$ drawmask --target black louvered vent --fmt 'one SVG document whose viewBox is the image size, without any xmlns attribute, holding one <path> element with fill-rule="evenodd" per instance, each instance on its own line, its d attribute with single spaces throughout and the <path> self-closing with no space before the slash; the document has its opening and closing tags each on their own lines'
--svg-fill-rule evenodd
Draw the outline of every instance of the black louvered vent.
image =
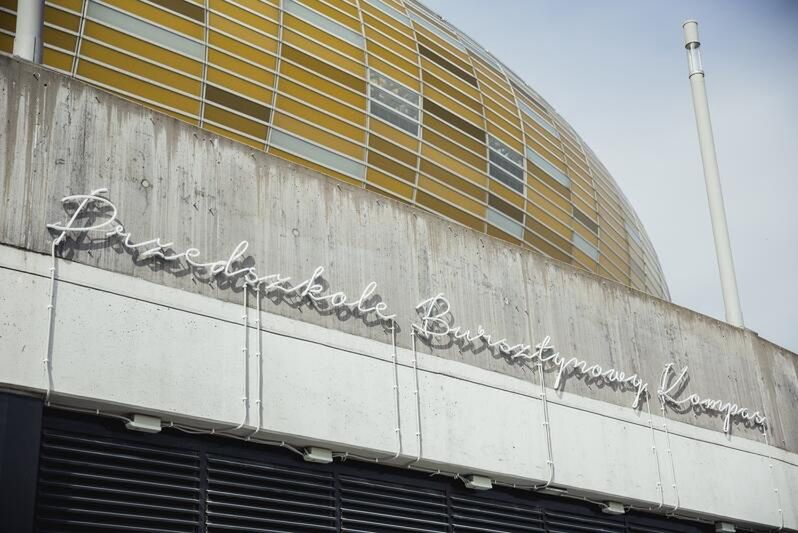
<svg viewBox="0 0 798 533">
<path fill-rule="evenodd" d="M 179 452 L 146 446 L 124 444 L 117 441 L 58 433 L 45 430 L 42 436 L 37 509 L 37 531 L 68 531 L 199 532 L 200 510 L 200 460 L 196 454 Z"/>
<path fill-rule="evenodd" d="M 625 533 L 627 530 L 621 518 L 614 520 L 609 518 L 604 519 L 593 516 L 581 516 L 577 514 L 551 511 L 546 511 L 546 519 L 549 533 Z"/>
<path fill-rule="evenodd" d="M 542 510 L 530 505 L 521 505 L 477 498 L 452 495 L 450 500 L 453 528 L 455 532 L 475 531 L 496 533 L 535 532 L 546 532 Z"/>
<path fill-rule="evenodd" d="M 695 523 L 691 524 L 682 520 L 671 519 L 659 517 L 653 519 L 649 517 L 639 517 L 632 518 L 633 522 L 628 524 L 627 533 L 699 533 L 703 530 L 699 524 Z M 746 531 L 738 528 L 737 531 Z"/>
<path fill-rule="evenodd" d="M 630 525 L 626 532 L 631 533 L 671 533 L 679 531 L 684 531 L 677 529 L 665 529 L 658 527 L 650 527 L 644 526 Z"/>
<path fill-rule="evenodd" d="M 448 532 L 448 515 L 445 491 L 436 489 L 404 486 L 394 483 L 383 483 L 354 477 L 339 475 L 341 506 L 341 521 L 342 531 L 357 532 Z"/>
<path fill-rule="evenodd" d="M 328 473 L 303 471 L 294 467 L 288 468 L 259 463 L 208 455 L 207 464 L 208 479 L 207 498 L 207 532 L 224 531 L 269 532 L 336 531 L 336 507 L 333 475 Z"/>
<path fill-rule="evenodd" d="M 499 488 L 482 493 L 466 489 L 460 481 L 393 468 L 347 461 L 322 466 L 309 464 L 287 451 L 207 436 L 187 435 L 168 430 L 156 435 L 128 432 L 120 424 L 100 423 L 91 417 L 50 411 L 45 418 L 41 441 L 36 516 L 36 532 L 121 533 L 125 532 L 208 533 L 282 533 L 339 531 L 365 533 L 472 533 L 708 533 L 713 526 L 634 511 L 618 516 L 602 514 L 598 505 L 542 494 Z"/>
</svg>

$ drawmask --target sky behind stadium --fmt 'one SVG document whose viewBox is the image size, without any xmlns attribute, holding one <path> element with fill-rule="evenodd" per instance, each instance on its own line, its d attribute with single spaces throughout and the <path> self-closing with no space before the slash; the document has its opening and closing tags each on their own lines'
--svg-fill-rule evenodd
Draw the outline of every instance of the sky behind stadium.
<svg viewBox="0 0 798 533">
<path fill-rule="evenodd" d="M 662 264 L 674 303 L 723 320 L 724 312 L 690 92 L 681 25 L 685 19 L 698 19 L 713 124 L 745 324 L 763 337 L 798 353 L 798 1 L 717 0 L 656 2 L 652 0 L 494 0 L 425 0 L 425 4 L 492 52 L 552 104 L 594 150 L 622 188 L 644 223 Z"/>
</svg>

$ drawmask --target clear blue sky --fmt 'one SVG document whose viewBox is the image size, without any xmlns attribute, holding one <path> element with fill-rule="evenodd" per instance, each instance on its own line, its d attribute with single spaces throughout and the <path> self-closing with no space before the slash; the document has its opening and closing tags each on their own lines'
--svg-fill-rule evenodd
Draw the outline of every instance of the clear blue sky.
<svg viewBox="0 0 798 533">
<path fill-rule="evenodd" d="M 769 340 L 798 352 L 798 1 L 744 0 L 663 1 L 643 0 L 425 0 L 425 4 L 483 45 L 538 91 L 575 128 L 609 169 L 641 217 L 658 253 L 675 303 L 717 318 L 724 316 L 689 86 L 681 25 L 688 18 L 698 19 L 711 110 L 737 274 L 746 326 Z"/>
</svg>

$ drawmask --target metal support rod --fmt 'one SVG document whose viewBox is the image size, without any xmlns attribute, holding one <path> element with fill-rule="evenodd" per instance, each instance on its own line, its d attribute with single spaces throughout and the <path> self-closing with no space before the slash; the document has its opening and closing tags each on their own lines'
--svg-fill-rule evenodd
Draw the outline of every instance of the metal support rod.
<svg viewBox="0 0 798 533">
<path fill-rule="evenodd" d="M 726 322 L 737 327 L 744 327 L 726 218 L 709 109 L 699 46 L 697 22 L 689 19 L 683 25 L 688 59 L 690 80 L 704 174 L 717 259 L 725 308 Z"/>
<path fill-rule="evenodd" d="M 42 42 L 44 6 L 45 0 L 22 0 L 18 2 L 16 18 L 15 36 L 13 47 L 13 55 L 35 63 L 41 63 L 43 46 Z"/>
</svg>

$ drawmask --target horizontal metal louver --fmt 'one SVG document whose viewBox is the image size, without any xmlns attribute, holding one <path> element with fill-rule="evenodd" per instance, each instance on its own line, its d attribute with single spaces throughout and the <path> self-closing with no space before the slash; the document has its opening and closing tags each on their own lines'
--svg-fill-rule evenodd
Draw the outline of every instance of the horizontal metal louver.
<svg viewBox="0 0 798 533">
<path fill-rule="evenodd" d="M 546 514 L 547 529 L 549 533 L 579 533 L 583 532 L 598 533 L 624 533 L 627 531 L 622 518 L 615 520 L 609 518 L 604 519 L 593 516 L 583 516 L 571 513 L 559 512 L 548 510 Z"/>
<path fill-rule="evenodd" d="M 164 431 L 156 435 L 133 433 L 80 415 L 54 416 L 51 411 L 45 419 L 41 439 L 36 511 L 36 532 L 64 532 L 107 533 L 138 532 L 195 533 L 245 532 L 250 533 L 343 532 L 362 533 L 523 533 L 710 533 L 714 526 L 650 513 L 631 511 L 619 516 L 602 514 L 599 505 L 537 493 L 514 491 L 500 487 L 484 492 L 469 490 L 458 480 L 349 461 L 322 465 L 309 464 L 287 451 L 222 439 Z"/>
<path fill-rule="evenodd" d="M 382 533 L 405 532 L 448 532 L 448 512 L 445 491 L 428 488 L 406 486 L 393 483 L 384 483 L 361 478 L 339 475 L 341 515 L 341 530 L 349 532 L 378 532 Z"/>
<path fill-rule="evenodd" d="M 684 520 L 680 520 L 657 517 L 656 519 L 639 517 L 631 518 L 635 522 L 628 524 L 627 533 L 699 533 L 708 529 L 697 523 L 689 523 Z M 743 530 L 738 528 L 738 532 Z"/>
<path fill-rule="evenodd" d="M 627 530 L 628 533 L 674 533 L 677 531 L 685 531 L 682 529 L 664 529 L 659 527 L 655 527 L 639 526 L 631 525 Z"/>
<path fill-rule="evenodd" d="M 45 430 L 42 435 L 37 506 L 37 531 L 168 532 L 197 532 L 200 528 L 200 461 L 197 454 L 126 443 L 113 440 L 73 435 Z"/>
<path fill-rule="evenodd" d="M 541 532 L 546 533 L 542 510 L 532 505 L 524 505 L 488 500 L 484 498 L 476 498 L 451 495 L 450 502 L 453 529 L 455 532 L 462 531 L 477 531 L 489 533 Z"/>
<path fill-rule="evenodd" d="M 270 532 L 335 531 L 336 523 L 336 507 L 333 475 L 325 472 L 311 472 L 293 467 L 288 468 L 261 463 L 208 455 L 207 462 L 208 479 L 206 520 L 208 532 L 221 531 Z"/>
</svg>

